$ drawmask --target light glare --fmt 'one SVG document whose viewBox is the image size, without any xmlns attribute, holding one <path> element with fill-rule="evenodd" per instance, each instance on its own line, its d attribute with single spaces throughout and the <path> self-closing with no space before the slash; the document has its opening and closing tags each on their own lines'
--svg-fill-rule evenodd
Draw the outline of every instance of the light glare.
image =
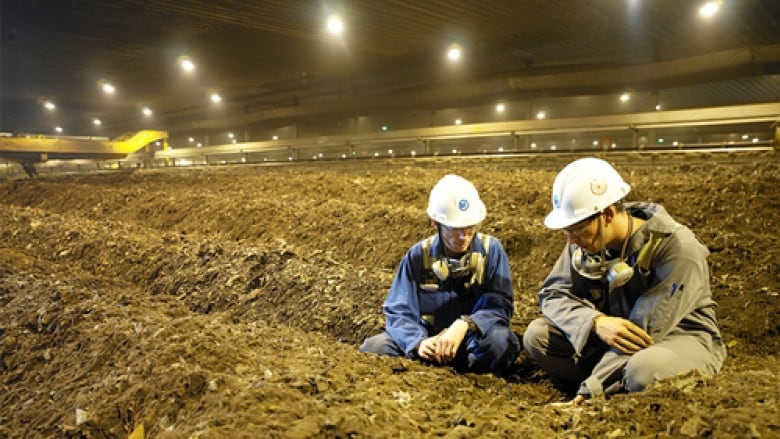
<svg viewBox="0 0 780 439">
<path fill-rule="evenodd" d="M 187 57 L 180 57 L 179 63 L 181 68 L 184 72 L 189 73 L 193 72 L 195 69 L 195 64 Z"/>
<path fill-rule="evenodd" d="M 333 35 L 340 35 L 343 33 L 344 25 L 342 19 L 337 15 L 333 14 L 328 17 L 327 22 L 327 28 L 329 33 Z"/>
<path fill-rule="evenodd" d="M 704 18 L 710 18 L 714 16 L 719 11 L 720 7 L 720 3 L 715 1 L 711 1 L 704 4 L 699 8 L 699 15 Z"/>
<path fill-rule="evenodd" d="M 456 44 L 452 44 L 448 49 L 447 54 L 447 58 L 452 62 L 456 61 L 460 59 L 462 55 L 462 50 L 460 46 Z"/>
</svg>

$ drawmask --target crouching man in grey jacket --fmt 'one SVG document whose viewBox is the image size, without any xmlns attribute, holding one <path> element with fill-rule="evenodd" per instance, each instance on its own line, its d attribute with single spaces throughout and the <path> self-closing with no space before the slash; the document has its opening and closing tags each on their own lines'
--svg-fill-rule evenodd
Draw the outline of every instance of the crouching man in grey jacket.
<svg viewBox="0 0 780 439">
<path fill-rule="evenodd" d="M 715 375 L 720 369 L 727 353 L 717 325 L 715 301 L 711 297 L 707 259 L 709 252 L 698 240 L 691 230 L 675 221 L 659 204 L 621 202 L 631 188 L 608 162 L 595 158 L 583 158 L 570 163 L 557 175 L 552 192 L 553 209 L 545 219 L 546 227 L 566 232 L 567 242 L 559 258 L 540 289 L 539 300 L 543 317 L 532 321 L 524 335 L 523 343 L 529 354 L 549 375 L 559 388 L 575 396 L 572 403 L 578 404 L 590 397 L 624 391 L 637 391 L 660 379 L 693 370 Z"/>
</svg>

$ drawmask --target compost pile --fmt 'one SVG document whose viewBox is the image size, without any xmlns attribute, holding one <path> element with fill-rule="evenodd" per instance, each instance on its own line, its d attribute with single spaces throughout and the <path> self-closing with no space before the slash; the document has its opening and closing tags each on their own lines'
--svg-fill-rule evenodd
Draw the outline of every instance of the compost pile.
<svg viewBox="0 0 780 439">
<path fill-rule="evenodd" d="M 778 402 L 780 276 L 778 234 L 780 223 L 780 167 L 774 152 L 717 154 L 608 156 L 634 188 L 628 199 L 661 202 L 678 221 L 691 227 L 711 250 L 712 288 L 729 354 L 721 374 L 711 377 L 692 373 L 662 381 L 645 391 L 596 400 L 577 408 L 559 404 L 567 400 L 523 353 L 509 376 L 466 374 L 405 359 L 359 354 L 360 341 L 383 328 L 381 306 L 400 258 L 410 245 L 434 232 L 424 212 L 430 188 L 446 173 L 455 172 L 475 182 L 489 211 L 481 230 L 500 238 L 509 254 L 516 299 L 513 329 L 519 333 L 538 313 L 536 291 L 562 248 L 565 237 L 542 226 L 555 174 L 571 159 L 553 156 L 508 160 L 470 158 L 424 161 L 360 161 L 297 164 L 158 169 L 0 179 L 0 437 L 132 438 L 485 437 L 777 437 L 780 433 Z"/>
</svg>

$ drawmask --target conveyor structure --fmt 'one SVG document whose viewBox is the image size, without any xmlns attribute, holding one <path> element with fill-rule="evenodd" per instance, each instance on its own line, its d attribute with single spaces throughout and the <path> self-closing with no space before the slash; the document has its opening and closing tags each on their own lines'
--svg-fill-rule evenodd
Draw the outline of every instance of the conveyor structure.
<svg viewBox="0 0 780 439">
<path fill-rule="evenodd" d="M 0 158 L 19 163 L 30 177 L 37 174 L 34 164 L 54 160 L 91 159 L 95 160 L 108 159 L 121 159 L 146 147 L 150 155 L 154 152 L 149 147 L 159 141 L 160 148 L 164 150 L 168 149 L 168 133 L 164 131 L 143 130 L 138 132 L 125 134 L 112 140 L 106 140 L 105 138 L 25 135 L 19 136 L 0 136 Z"/>
</svg>

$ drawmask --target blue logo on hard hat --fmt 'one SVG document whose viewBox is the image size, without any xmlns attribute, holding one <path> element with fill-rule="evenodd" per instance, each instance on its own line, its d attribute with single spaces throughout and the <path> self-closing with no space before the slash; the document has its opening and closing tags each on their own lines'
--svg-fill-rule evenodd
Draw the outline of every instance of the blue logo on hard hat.
<svg viewBox="0 0 780 439">
<path fill-rule="evenodd" d="M 553 197 L 553 204 L 555 208 L 560 208 L 561 206 L 561 202 L 560 198 L 558 194 L 555 194 Z"/>
<path fill-rule="evenodd" d="M 458 203 L 458 207 L 460 211 L 465 211 L 469 209 L 469 204 L 468 200 L 464 199 L 460 199 Z"/>
</svg>

